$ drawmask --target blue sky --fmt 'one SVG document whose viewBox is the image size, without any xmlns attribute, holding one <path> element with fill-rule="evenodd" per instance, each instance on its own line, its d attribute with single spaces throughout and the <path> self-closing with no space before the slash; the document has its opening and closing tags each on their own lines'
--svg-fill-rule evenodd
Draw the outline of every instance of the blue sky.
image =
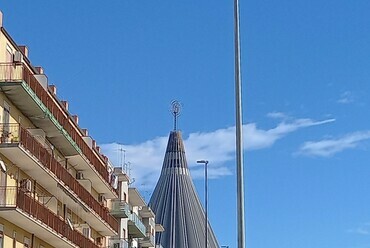
<svg viewBox="0 0 370 248">
<path fill-rule="evenodd" d="M 173 124 L 169 110 L 170 100 L 177 99 L 184 104 L 178 127 L 183 131 L 188 160 L 200 196 L 203 200 L 202 168 L 195 164 L 196 159 L 209 159 L 211 169 L 209 217 L 220 244 L 236 248 L 236 210 L 235 171 L 233 130 L 234 122 L 233 1 L 80 1 L 2 0 L 0 8 L 4 13 L 4 25 L 16 42 L 29 46 L 31 62 L 44 67 L 50 82 L 56 84 L 59 98 L 70 102 L 71 113 L 79 115 L 81 127 L 86 127 L 115 163 L 119 162 L 118 144 L 122 144 L 126 151 L 126 160 L 131 162 L 132 175 L 148 200 L 161 166 L 168 134 Z M 260 1 L 241 1 L 242 63 L 245 148 L 247 246 L 255 248 L 370 248 L 370 166 L 369 152 L 370 144 L 369 86 L 370 28 L 369 1 L 362 0 Z"/>
</svg>

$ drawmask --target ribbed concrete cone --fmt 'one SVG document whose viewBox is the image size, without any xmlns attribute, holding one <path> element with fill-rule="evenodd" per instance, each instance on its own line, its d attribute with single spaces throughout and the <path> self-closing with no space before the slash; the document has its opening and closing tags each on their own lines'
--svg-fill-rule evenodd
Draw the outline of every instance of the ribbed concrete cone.
<svg viewBox="0 0 370 248">
<path fill-rule="evenodd" d="M 149 205 L 156 215 L 156 222 L 161 224 L 166 228 L 164 232 L 156 236 L 156 244 L 160 244 L 165 248 L 205 248 L 205 215 L 202 206 L 200 202 L 190 175 L 186 159 L 184 146 L 182 139 L 181 132 L 173 130 L 170 134 L 160 177 L 150 200 Z M 208 248 L 219 248 L 217 241 L 209 223 L 208 226 Z"/>
</svg>

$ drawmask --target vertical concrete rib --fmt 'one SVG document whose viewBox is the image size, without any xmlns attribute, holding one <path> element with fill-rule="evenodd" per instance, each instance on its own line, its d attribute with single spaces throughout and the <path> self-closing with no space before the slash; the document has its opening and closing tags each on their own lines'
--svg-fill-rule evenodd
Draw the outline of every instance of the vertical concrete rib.
<svg viewBox="0 0 370 248">
<path fill-rule="evenodd" d="M 149 204 L 156 215 L 156 222 L 161 224 L 166 228 L 164 232 L 156 236 L 156 244 L 160 244 L 165 248 L 200 248 L 204 246 L 205 234 L 205 213 L 197 194 L 189 172 L 185 154 L 185 150 L 180 131 L 172 131 L 170 134 L 160 177 L 154 191 Z M 208 224 L 208 248 L 218 248 L 219 246 L 210 224 Z"/>
</svg>

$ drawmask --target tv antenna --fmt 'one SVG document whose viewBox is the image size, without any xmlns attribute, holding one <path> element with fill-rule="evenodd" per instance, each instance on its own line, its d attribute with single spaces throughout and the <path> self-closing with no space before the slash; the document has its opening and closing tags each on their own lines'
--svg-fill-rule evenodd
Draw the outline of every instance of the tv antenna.
<svg viewBox="0 0 370 248">
<path fill-rule="evenodd" d="M 180 102 L 176 100 L 173 100 L 171 103 L 171 110 L 170 110 L 172 114 L 174 117 L 174 129 L 176 132 L 177 128 L 177 120 L 180 115 L 181 109 L 182 106 Z"/>
<path fill-rule="evenodd" d="M 121 144 L 120 143 L 120 148 L 118 149 L 120 153 L 120 165 L 122 170 L 123 170 L 125 165 L 126 165 L 126 151 L 127 150 L 123 149 L 123 145 Z"/>
<path fill-rule="evenodd" d="M 129 178 L 131 178 L 131 172 L 132 170 L 131 166 L 131 162 L 127 162 L 125 165 L 125 169 L 126 173 L 128 173 Z"/>
</svg>

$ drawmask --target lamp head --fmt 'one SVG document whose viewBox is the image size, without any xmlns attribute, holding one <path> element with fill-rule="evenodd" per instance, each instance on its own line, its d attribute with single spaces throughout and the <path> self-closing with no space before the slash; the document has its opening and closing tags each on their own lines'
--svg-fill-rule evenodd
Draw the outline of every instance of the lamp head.
<svg viewBox="0 0 370 248">
<path fill-rule="evenodd" d="M 210 163 L 209 162 L 208 160 L 197 160 L 197 163 L 206 164 Z"/>
</svg>

